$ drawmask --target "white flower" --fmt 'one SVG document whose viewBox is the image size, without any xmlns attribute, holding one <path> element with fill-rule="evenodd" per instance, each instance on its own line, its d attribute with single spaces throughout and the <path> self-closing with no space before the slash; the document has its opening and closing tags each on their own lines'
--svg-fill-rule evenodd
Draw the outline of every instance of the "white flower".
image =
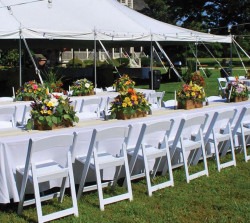
<svg viewBox="0 0 250 223">
<path fill-rule="evenodd" d="M 90 87 L 90 84 L 89 83 L 85 83 L 85 87 L 88 88 Z"/>
<path fill-rule="evenodd" d="M 51 98 L 50 102 L 53 106 L 54 107 L 58 106 L 58 104 L 59 104 L 57 99 L 55 98 Z"/>
</svg>

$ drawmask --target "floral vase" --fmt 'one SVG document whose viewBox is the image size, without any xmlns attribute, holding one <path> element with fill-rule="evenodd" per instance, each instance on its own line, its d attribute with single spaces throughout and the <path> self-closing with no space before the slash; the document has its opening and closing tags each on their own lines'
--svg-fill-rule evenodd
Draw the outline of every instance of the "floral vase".
<svg viewBox="0 0 250 223">
<path fill-rule="evenodd" d="M 179 102 L 178 100 L 178 108 L 181 109 L 186 109 L 187 110 L 196 108 L 195 107 L 195 102 L 192 100 L 187 100 L 183 102 Z"/>
<path fill-rule="evenodd" d="M 47 124 L 40 124 L 38 121 L 34 120 L 34 130 L 44 131 L 47 130 L 52 130 L 62 128 L 68 127 L 72 127 L 73 125 L 73 123 L 69 121 L 70 122 L 63 123 L 58 125 L 52 124 L 54 125 L 50 126 Z"/>
<path fill-rule="evenodd" d="M 28 96 L 24 96 L 23 98 L 22 96 L 22 101 L 33 101 L 33 98 Z"/>
<path fill-rule="evenodd" d="M 242 97 L 238 96 L 237 96 L 233 98 L 230 98 L 230 102 L 241 102 L 242 101 Z"/>
<path fill-rule="evenodd" d="M 195 104 L 195 108 L 202 108 L 203 106 L 203 102 L 199 102 L 201 101 L 197 102 L 196 100 Z"/>
</svg>

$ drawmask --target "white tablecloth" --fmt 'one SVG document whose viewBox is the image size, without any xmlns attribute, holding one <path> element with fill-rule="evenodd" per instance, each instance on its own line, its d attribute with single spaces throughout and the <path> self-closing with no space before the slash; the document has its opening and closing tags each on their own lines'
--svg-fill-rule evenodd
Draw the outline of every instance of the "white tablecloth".
<svg viewBox="0 0 250 223">
<path fill-rule="evenodd" d="M 198 116 L 198 115 L 207 113 L 211 116 L 215 111 L 231 109 L 237 108 L 239 114 L 243 106 L 250 106 L 250 101 L 246 102 L 232 103 L 222 103 L 220 102 L 212 104 L 203 108 L 191 110 L 173 110 L 163 109 L 153 112 L 153 114 L 145 118 L 140 118 L 128 120 L 110 120 L 106 121 L 102 120 L 87 120 L 77 123 L 75 127 L 54 130 L 52 131 L 37 131 L 33 130 L 28 132 L 17 128 L 16 129 L 0 130 L 0 203 L 9 203 L 12 198 L 15 202 L 19 201 L 15 170 L 17 165 L 23 165 L 25 162 L 29 138 L 40 138 L 48 136 L 61 134 L 85 131 L 89 139 L 94 128 L 100 129 L 115 126 L 122 126 L 131 124 L 134 128 L 129 141 L 129 147 L 133 147 L 135 144 L 138 137 L 141 125 L 146 122 L 153 122 L 165 119 L 169 120 L 173 118 L 175 122 L 170 139 L 174 139 L 180 122 L 181 118 Z M 83 149 L 79 147 L 76 152 L 81 154 Z M 57 186 L 55 185 L 50 185 L 50 187 Z M 52 153 L 47 155 L 52 156 Z M 84 149 L 87 151 L 88 147 Z"/>
</svg>

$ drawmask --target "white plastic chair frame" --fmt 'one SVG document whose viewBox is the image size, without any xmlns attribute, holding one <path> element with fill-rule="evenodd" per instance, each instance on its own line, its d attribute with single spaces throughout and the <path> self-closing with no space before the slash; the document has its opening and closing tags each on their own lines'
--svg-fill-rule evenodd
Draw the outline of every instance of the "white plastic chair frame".
<svg viewBox="0 0 250 223">
<path fill-rule="evenodd" d="M 20 201 L 18 205 L 18 214 L 21 214 L 24 206 L 30 205 L 35 203 L 38 218 L 38 222 L 45 222 L 49 221 L 69 215 L 73 214 L 78 217 L 78 209 L 76 196 L 74 179 L 72 165 L 71 155 L 70 150 L 73 143 L 73 134 L 71 135 L 67 135 L 53 136 L 37 140 L 29 139 L 28 151 L 26 159 L 25 167 L 17 167 L 17 171 L 23 176 L 21 188 L 19 196 L 20 196 Z M 66 185 L 67 180 L 69 180 L 72 202 L 72 207 L 64 210 L 45 215 L 42 214 L 42 209 L 41 202 L 52 198 L 56 196 L 59 197 L 59 202 L 62 202 L 64 196 Z M 58 148 L 62 148 L 62 147 L 66 149 L 64 154 L 60 154 L 66 156 L 66 164 L 64 165 L 53 160 L 46 160 L 37 162 L 33 160 L 33 157 L 36 152 L 41 152 L 45 150 Z M 60 192 L 47 195 L 40 197 L 39 184 L 40 183 L 49 181 L 53 179 L 58 179 L 62 177 L 62 182 Z M 25 200 L 25 192 L 28 180 L 33 184 L 35 198 L 30 200 Z"/>
<path fill-rule="evenodd" d="M 203 129 L 207 119 L 206 115 L 202 116 L 199 116 L 187 119 L 182 119 L 184 120 L 184 124 L 182 132 L 180 136 L 179 142 L 176 147 L 177 150 L 180 149 L 183 156 L 183 160 L 185 171 L 186 179 L 187 183 L 194 179 L 204 175 L 208 176 L 208 170 L 206 157 L 205 146 L 203 136 Z M 189 165 L 191 164 L 199 151 L 201 151 L 200 152 L 202 156 L 204 165 L 204 169 L 195 173 L 191 174 L 189 174 Z M 190 129 L 193 125 L 194 128 L 196 125 L 197 132 L 190 132 L 190 136 L 183 135 L 183 130 L 184 132 L 186 128 Z"/>
<path fill-rule="evenodd" d="M 93 110 L 93 114 L 96 113 L 96 117 L 99 118 L 100 118 L 100 107 L 102 102 L 102 98 L 98 97 L 100 98 L 95 98 L 83 99 L 81 105 L 79 113 L 83 113 L 84 112 L 84 108 L 88 106 L 91 106 Z"/>
<path fill-rule="evenodd" d="M 250 139 L 250 123 L 248 120 L 246 124 L 244 118 L 246 116 L 250 117 L 250 108 L 248 108 L 244 107 L 241 112 L 237 122 L 236 122 L 235 126 L 232 131 L 232 135 L 234 136 L 236 135 L 240 137 L 241 138 L 242 148 L 242 149 L 244 153 L 244 156 L 246 163 L 249 159 L 250 161 L 250 153 L 248 156 L 247 149 L 247 143 Z"/>
<path fill-rule="evenodd" d="M 22 119 L 20 124 L 21 126 L 25 126 L 26 125 L 29 118 L 31 117 L 30 114 L 31 109 L 32 109 L 30 105 L 25 105 L 24 107 Z"/>
<path fill-rule="evenodd" d="M 158 92 L 150 93 L 148 96 L 148 101 L 151 105 L 152 108 L 161 108 L 162 106 L 162 101 L 165 94 L 165 91 L 161 91 L 163 92 Z"/>
<path fill-rule="evenodd" d="M 220 95 L 221 95 L 223 98 L 225 94 L 225 90 L 227 85 L 227 79 L 225 78 L 217 78 L 218 83 L 219 87 L 218 87 Z"/>
<path fill-rule="evenodd" d="M 130 177 L 127 157 L 126 153 L 129 127 L 114 127 L 101 130 L 94 129 L 92 135 L 87 155 L 85 156 L 76 156 L 76 160 L 83 164 L 84 166 L 77 195 L 77 199 L 81 198 L 82 192 L 97 189 L 98 193 L 100 208 L 103 212 L 105 205 L 127 199 L 133 200 L 131 182 Z M 126 177 L 127 192 L 108 198 L 104 198 L 102 188 L 111 184 L 114 188 L 121 172 L 122 166 L 124 166 Z M 123 142 L 116 151 L 116 155 L 110 153 L 104 148 L 100 149 L 103 151 L 99 151 L 99 146 L 103 141 L 112 140 L 120 140 Z M 108 182 L 103 183 L 102 180 L 100 171 L 110 167 L 115 167 L 116 169 L 115 174 L 113 179 Z M 97 184 L 90 186 L 85 186 L 86 179 L 88 172 L 90 168 L 95 171 Z M 108 147 L 112 148 L 113 144 L 109 143 Z M 76 135 L 76 141 L 77 139 L 77 132 Z"/>
<path fill-rule="evenodd" d="M 237 110 L 235 109 L 236 110 L 232 110 L 220 112 L 216 112 L 218 116 L 215 124 L 212 131 L 212 137 L 210 137 L 207 141 L 213 143 L 215 151 L 215 155 L 217 166 L 218 171 L 219 171 L 223 168 L 225 168 L 231 166 L 236 166 L 235 152 L 233 139 L 231 127 L 232 121 L 234 118 L 236 114 Z M 231 152 L 232 158 L 232 160 L 222 163 L 220 161 L 220 156 L 222 157 L 226 155 L 229 150 L 229 147 Z M 230 147 L 226 144 L 230 142 Z M 221 124 L 222 122 L 222 126 L 218 126 Z"/>
<path fill-rule="evenodd" d="M 7 124 L 9 123 L 11 126 L 8 127 L 16 127 L 16 106 L 11 106 L 13 107 L 6 107 L 0 108 L 0 122 L 3 122 L 1 125 L 5 123 L 4 122 Z M 0 128 L 3 127 L 5 126 L 0 126 Z"/>
<path fill-rule="evenodd" d="M 174 122 L 173 120 L 169 121 L 164 121 L 148 124 L 143 123 L 137 143 L 135 148 L 129 149 L 127 150 L 128 154 L 131 158 L 129 165 L 131 177 L 132 180 L 140 178 L 146 176 L 148 195 L 151 196 L 154 191 L 171 186 L 174 186 L 173 176 L 171 162 L 170 153 L 168 143 L 168 138 L 170 134 Z M 164 165 L 163 166 L 162 175 L 166 175 L 167 171 L 169 172 L 169 179 L 162 183 L 152 185 L 150 178 L 154 178 L 159 169 L 160 165 L 163 160 Z M 145 172 L 141 174 L 137 174 L 133 175 L 133 171 L 135 164 L 138 159 L 143 160 L 144 164 Z M 159 140 L 154 140 L 150 142 L 148 141 L 151 135 L 154 134 L 163 135 L 159 142 Z M 149 160 L 155 160 L 155 162 L 152 173 L 152 177 L 150 173 Z M 164 156 L 167 159 L 163 159 Z"/>
</svg>

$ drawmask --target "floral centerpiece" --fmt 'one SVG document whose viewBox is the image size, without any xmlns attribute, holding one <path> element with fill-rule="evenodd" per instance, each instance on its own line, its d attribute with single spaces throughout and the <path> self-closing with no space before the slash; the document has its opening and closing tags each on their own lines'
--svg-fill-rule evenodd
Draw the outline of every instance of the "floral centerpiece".
<svg viewBox="0 0 250 223">
<path fill-rule="evenodd" d="M 180 108 L 190 109 L 193 108 L 202 107 L 202 104 L 205 99 L 205 92 L 203 87 L 196 84 L 193 84 L 192 81 L 188 84 L 184 84 L 181 89 L 177 92 L 177 96 L 178 106 Z"/>
<path fill-rule="evenodd" d="M 70 100 L 66 95 L 57 96 L 52 94 L 49 94 L 47 89 L 47 94 L 40 100 L 36 99 L 35 101 L 31 103 L 31 107 L 32 109 L 30 113 L 31 117 L 28 121 L 26 127 L 28 129 L 32 129 L 33 126 L 35 128 L 33 129 L 42 130 L 50 130 L 57 127 L 68 127 L 73 126 L 73 123 L 79 121 L 79 119 L 76 115 L 76 112 L 75 112 Z"/>
<path fill-rule="evenodd" d="M 200 71 L 198 71 L 194 72 L 193 75 L 192 73 L 190 77 L 190 81 L 187 82 L 193 81 L 192 82 L 192 83 L 200 86 L 205 87 L 205 81 L 204 77 L 200 74 Z"/>
<path fill-rule="evenodd" d="M 56 92 L 65 94 L 66 93 L 64 89 L 63 90 L 63 85 L 62 78 L 59 74 L 58 76 L 55 71 L 51 69 L 50 68 L 47 72 L 43 73 L 44 77 L 44 85 L 46 89 L 48 88 L 50 92 Z"/>
<path fill-rule="evenodd" d="M 138 117 L 146 116 L 147 114 L 150 110 L 150 105 L 146 99 L 144 94 L 139 92 L 136 92 L 135 89 L 129 88 L 127 92 L 120 92 L 120 93 L 114 100 L 111 104 L 110 110 L 112 119 L 113 118 L 122 119 L 128 119 Z"/>
<path fill-rule="evenodd" d="M 127 92 L 128 89 L 133 89 L 135 85 L 135 82 L 131 79 L 130 78 L 127 74 L 124 74 L 124 75 L 117 79 L 115 81 L 113 85 L 117 92 Z"/>
<path fill-rule="evenodd" d="M 16 100 L 19 101 L 31 101 L 37 99 L 38 99 L 44 96 L 46 90 L 44 86 L 42 84 L 38 83 L 34 80 L 26 82 L 25 82 L 23 86 L 18 89 L 16 93 Z"/>
<path fill-rule="evenodd" d="M 229 83 L 228 84 L 226 88 L 225 93 L 229 101 L 230 100 L 232 102 L 236 102 L 248 100 L 248 89 L 246 85 L 236 77 L 236 80 Z"/>
<path fill-rule="evenodd" d="M 93 83 L 85 78 L 84 79 L 80 79 L 75 81 L 71 87 L 70 85 L 70 90 L 72 91 L 72 95 L 75 96 L 76 96 L 93 95 L 94 93 L 94 87 Z"/>
</svg>

